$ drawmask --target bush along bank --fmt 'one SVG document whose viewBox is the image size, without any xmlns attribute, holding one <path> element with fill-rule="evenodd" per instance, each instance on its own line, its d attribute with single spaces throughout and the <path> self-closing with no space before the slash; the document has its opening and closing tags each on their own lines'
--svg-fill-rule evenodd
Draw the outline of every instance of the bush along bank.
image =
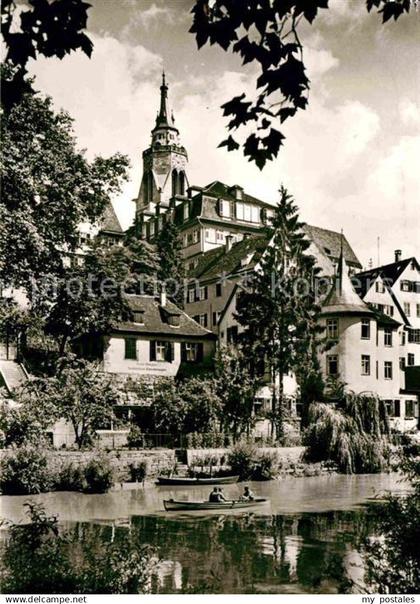
<svg viewBox="0 0 420 604">
<path fill-rule="evenodd" d="M 237 443 L 230 451 L 227 456 L 227 462 L 231 468 L 232 474 L 240 476 L 240 480 L 254 480 L 259 481 L 270 480 L 285 476 L 298 477 L 307 477 L 333 473 L 337 471 L 337 467 L 335 463 L 330 461 L 326 461 L 315 463 L 308 463 L 301 460 L 278 459 L 275 453 L 269 453 L 260 450 L 256 447 L 247 443 Z"/>
<path fill-rule="evenodd" d="M 49 491 L 78 491 L 86 493 L 103 493 L 108 491 L 113 485 L 115 481 L 115 473 L 108 458 L 100 453 L 94 458 L 82 464 L 76 464 L 64 461 L 58 469 L 52 464 L 51 459 L 47 452 L 31 446 L 24 446 L 9 453 L 1 462 L 0 489 L 3 495 L 19 495 L 36 494 Z"/>
</svg>

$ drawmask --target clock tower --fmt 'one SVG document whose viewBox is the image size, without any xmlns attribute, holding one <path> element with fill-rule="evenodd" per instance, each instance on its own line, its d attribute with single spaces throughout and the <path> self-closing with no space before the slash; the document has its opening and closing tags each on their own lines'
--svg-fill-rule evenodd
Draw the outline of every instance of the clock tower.
<svg viewBox="0 0 420 604">
<path fill-rule="evenodd" d="M 156 119 L 155 125 L 151 133 L 151 144 L 143 153 L 143 175 L 136 205 L 137 224 L 140 228 L 154 216 L 166 213 L 173 199 L 176 205 L 176 197 L 185 197 L 188 184 L 186 169 L 188 158 L 186 149 L 180 144 L 179 131 L 175 125 L 173 113 L 169 114 L 168 103 L 168 86 L 163 72 L 160 90 L 160 106 Z"/>
</svg>

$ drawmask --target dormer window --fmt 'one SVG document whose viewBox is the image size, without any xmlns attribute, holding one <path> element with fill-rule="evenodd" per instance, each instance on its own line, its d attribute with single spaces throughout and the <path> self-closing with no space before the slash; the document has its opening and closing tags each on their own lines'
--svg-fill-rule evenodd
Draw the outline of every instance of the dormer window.
<svg viewBox="0 0 420 604">
<path fill-rule="evenodd" d="M 144 310 L 134 310 L 133 313 L 134 322 L 138 324 L 143 325 L 144 323 Z"/>
<path fill-rule="evenodd" d="M 231 211 L 230 202 L 226 200 L 219 200 L 219 211 L 221 216 L 225 218 L 230 218 L 231 216 Z"/>
</svg>

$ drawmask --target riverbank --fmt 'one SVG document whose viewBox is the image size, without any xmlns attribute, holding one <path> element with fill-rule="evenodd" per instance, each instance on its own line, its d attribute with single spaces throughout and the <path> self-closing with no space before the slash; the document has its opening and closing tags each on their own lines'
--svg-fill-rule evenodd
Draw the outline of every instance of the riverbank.
<svg viewBox="0 0 420 604">
<path fill-rule="evenodd" d="M 52 492 L 29 496 L 0 496 L 0 505 L 3 518 L 11 522 L 27 522 L 24 504 L 29 500 L 42 504 L 49 515 L 58 515 L 60 522 L 76 522 L 111 523 L 129 519 L 134 516 L 153 515 L 164 515 L 162 500 L 168 498 L 185 499 L 190 501 L 207 499 L 210 487 L 158 487 L 148 482 L 144 488 L 113 491 L 105 494 L 88 495 L 76 492 Z M 397 493 L 406 492 L 409 488 L 407 484 L 402 482 L 399 474 L 343 475 L 338 474 L 310 477 L 304 479 L 288 477 L 273 481 L 249 483 L 256 495 L 270 499 L 271 504 L 257 511 L 259 515 L 281 514 L 285 515 L 310 512 L 324 512 L 354 509 L 388 492 Z M 243 482 L 232 485 L 227 485 L 224 490 L 228 498 L 237 498 L 243 491 Z"/>
</svg>

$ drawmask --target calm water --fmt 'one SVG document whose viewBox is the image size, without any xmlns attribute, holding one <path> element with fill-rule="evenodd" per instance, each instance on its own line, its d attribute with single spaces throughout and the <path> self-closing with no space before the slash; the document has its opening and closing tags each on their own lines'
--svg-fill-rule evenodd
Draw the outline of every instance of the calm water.
<svg viewBox="0 0 420 604">
<path fill-rule="evenodd" d="M 86 495 L 74 493 L 50 493 L 30 498 L 43 503 L 48 513 L 58 514 L 62 522 L 83 540 L 87 536 L 123 544 L 128 532 L 140 543 L 147 543 L 156 546 L 161 561 L 159 565 L 159 593 L 182 591 L 220 593 L 342 593 L 351 589 L 351 582 L 362 583 L 363 567 L 358 548 L 361 539 L 375 531 L 375 520 L 369 502 L 389 491 L 395 492 L 407 489 L 395 475 L 364 475 L 303 478 L 252 484 L 253 490 L 259 495 L 270 498 L 270 503 L 254 512 L 205 513 L 163 513 L 162 499 L 172 497 L 178 499 L 199 500 L 208 496 L 209 488 L 154 488 L 116 491 L 105 495 Z M 2 497 L 0 501 L 2 516 L 16 523 L 25 520 L 23 504 L 28 497 Z M 234 497 L 241 493 L 242 485 L 229 485 L 224 490 L 227 495 Z"/>
</svg>

